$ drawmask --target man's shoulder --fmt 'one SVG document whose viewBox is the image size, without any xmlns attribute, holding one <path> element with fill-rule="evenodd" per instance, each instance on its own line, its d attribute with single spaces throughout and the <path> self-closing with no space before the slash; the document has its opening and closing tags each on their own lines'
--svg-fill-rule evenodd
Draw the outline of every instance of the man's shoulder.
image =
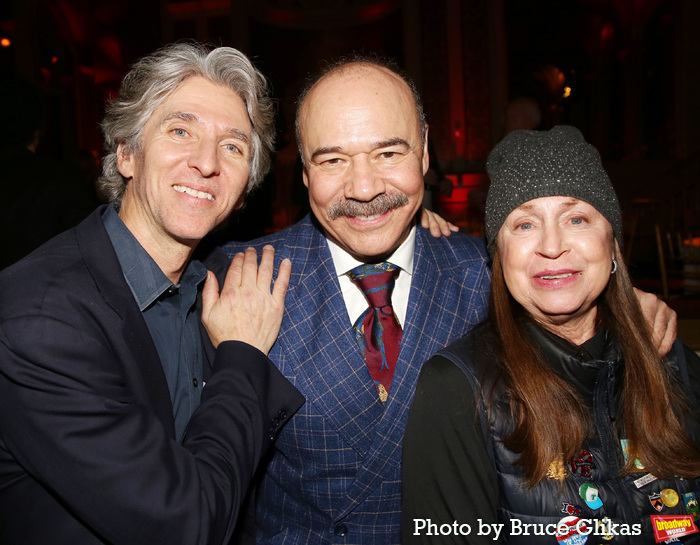
<svg viewBox="0 0 700 545">
<path fill-rule="evenodd" d="M 58 309 L 60 301 L 66 302 L 65 298 L 72 294 L 76 297 L 83 298 L 89 295 L 94 282 L 85 261 L 84 254 L 85 248 L 81 248 L 78 239 L 79 226 L 61 233 L 44 244 L 19 261 L 0 272 L 0 298 L 3 302 L 0 309 L 0 318 L 7 319 L 17 316 L 44 312 L 47 301 L 55 301 Z M 95 255 L 95 262 L 104 259 L 106 255 Z"/>
<path fill-rule="evenodd" d="M 489 260 L 485 245 L 484 238 L 460 233 L 453 233 L 448 237 L 434 238 L 426 228 L 418 227 L 416 239 L 416 248 L 419 254 L 429 255 L 440 261 L 445 260 L 450 260 L 450 262 L 477 262 L 486 266 Z"/>
<path fill-rule="evenodd" d="M 278 255 L 282 252 L 288 252 L 294 248 L 300 248 L 306 250 L 310 249 L 314 245 L 318 245 L 323 240 L 323 236 L 320 232 L 310 216 L 306 217 L 294 224 L 281 230 L 247 242 L 243 242 L 231 241 L 219 247 L 220 252 L 227 256 L 230 260 L 236 253 L 244 251 L 248 247 L 254 247 L 258 252 L 266 245 L 272 245 L 275 249 Z"/>
<path fill-rule="evenodd" d="M 0 318 L 5 319 L 40 312 L 49 290 L 55 291 L 67 291 L 71 289 L 79 289 L 79 285 L 74 283 L 75 275 L 69 271 L 74 270 L 79 263 L 77 248 L 71 241 L 68 233 L 64 233 L 51 240 L 21 260 L 0 272 L 0 299 L 3 303 L 0 309 Z"/>
<path fill-rule="evenodd" d="M 485 320 L 480 323 L 475 325 L 469 332 L 454 341 L 437 353 L 444 356 L 448 354 L 459 355 L 465 355 L 465 360 L 470 359 L 474 353 L 490 353 L 489 346 L 497 342 L 493 326 L 489 320 Z"/>
</svg>

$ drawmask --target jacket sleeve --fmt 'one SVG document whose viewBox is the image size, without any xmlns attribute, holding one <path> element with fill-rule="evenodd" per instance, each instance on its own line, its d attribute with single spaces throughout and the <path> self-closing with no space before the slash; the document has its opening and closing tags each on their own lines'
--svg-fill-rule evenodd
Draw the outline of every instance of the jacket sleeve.
<svg viewBox="0 0 700 545">
<path fill-rule="evenodd" d="M 404 545 L 423 544 L 491 544 L 501 542 L 495 538 L 494 528 L 498 528 L 497 512 L 498 490 L 495 472 L 490 460 L 470 382 L 458 367 L 444 357 L 435 356 L 423 366 L 410 410 L 403 446 L 403 500 L 402 541 Z"/>
<path fill-rule="evenodd" d="M 194 412 L 182 446 L 171 437 L 153 411 L 143 391 L 135 392 L 139 382 L 125 370 L 113 337 L 80 323 L 79 311 L 74 322 L 42 316 L 15 317 L 0 324 L 0 458 L 11 460 L 58 501 L 77 519 L 106 541 L 118 545 L 132 545 L 160 543 L 191 545 L 226 543 L 233 529 L 239 508 L 257 464 L 278 429 L 303 404 L 303 398 L 264 354 L 247 344 L 226 341 L 217 349 L 212 374 L 202 392 L 201 406 Z"/>
</svg>

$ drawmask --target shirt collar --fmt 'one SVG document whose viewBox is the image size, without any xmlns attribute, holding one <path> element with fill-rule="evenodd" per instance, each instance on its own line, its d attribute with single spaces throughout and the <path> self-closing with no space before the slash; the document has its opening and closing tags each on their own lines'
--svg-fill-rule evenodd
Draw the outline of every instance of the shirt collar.
<svg viewBox="0 0 700 545">
<path fill-rule="evenodd" d="M 103 214 L 102 219 L 116 253 L 126 280 L 132 292 L 141 311 L 147 308 L 167 290 L 174 287 L 172 283 L 125 225 L 113 206 L 108 206 Z M 190 260 L 181 278 L 180 284 L 192 285 L 197 286 L 206 276 L 207 270 L 198 260 Z"/>
<path fill-rule="evenodd" d="M 411 228 L 406 240 L 385 260 L 400 268 L 409 275 L 412 275 L 416 232 L 416 225 L 414 224 Z M 331 240 L 327 239 L 335 269 L 338 277 L 342 276 L 354 268 L 364 263 L 359 261 Z"/>
</svg>

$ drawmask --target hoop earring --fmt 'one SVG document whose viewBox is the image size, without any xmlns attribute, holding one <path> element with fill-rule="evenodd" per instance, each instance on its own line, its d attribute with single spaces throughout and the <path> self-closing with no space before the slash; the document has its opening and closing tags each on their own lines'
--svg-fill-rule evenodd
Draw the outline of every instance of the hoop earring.
<svg viewBox="0 0 700 545">
<path fill-rule="evenodd" d="M 613 259 L 612 262 L 612 266 L 611 275 L 613 275 L 617 272 L 618 268 L 618 265 L 615 259 Z"/>
</svg>

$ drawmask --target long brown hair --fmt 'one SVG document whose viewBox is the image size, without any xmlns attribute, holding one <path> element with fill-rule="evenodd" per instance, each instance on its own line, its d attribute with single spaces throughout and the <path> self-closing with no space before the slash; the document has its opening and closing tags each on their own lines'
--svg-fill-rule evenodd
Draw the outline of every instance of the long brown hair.
<svg viewBox="0 0 700 545">
<path fill-rule="evenodd" d="M 658 357 L 618 246 L 614 241 L 614 254 L 619 267 L 599 299 L 598 320 L 620 344 L 624 362 L 624 376 L 621 393 L 622 423 L 630 454 L 621 474 L 633 472 L 635 457 L 644 464 L 645 470 L 660 478 L 676 476 L 694 478 L 700 475 L 700 449 L 685 432 L 683 416 L 686 404 L 671 369 Z M 520 454 L 517 463 L 524 469 L 526 486 L 532 487 L 544 478 L 552 462 L 566 460 L 578 453 L 591 428 L 589 412 L 575 389 L 551 370 L 523 329 L 518 316 L 524 311 L 508 292 L 496 247 L 494 256 L 490 301 L 490 317 L 495 330 L 498 346 L 500 373 L 509 397 L 511 416 L 515 425 L 514 431 L 503 441 L 507 449 Z"/>
</svg>

